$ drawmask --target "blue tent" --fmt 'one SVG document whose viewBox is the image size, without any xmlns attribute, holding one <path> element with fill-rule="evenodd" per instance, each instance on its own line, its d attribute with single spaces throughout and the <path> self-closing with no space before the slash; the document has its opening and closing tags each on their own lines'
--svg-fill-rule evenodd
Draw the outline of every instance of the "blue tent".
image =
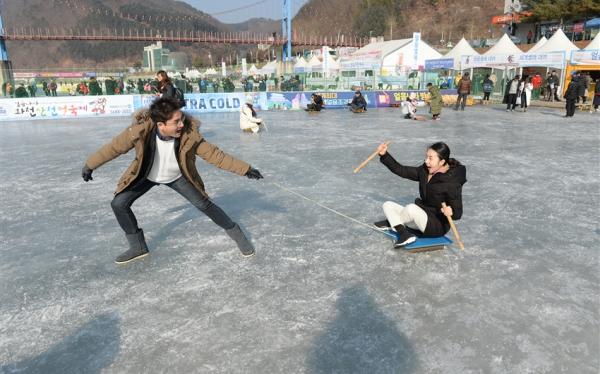
<svg viewBox="0 0 600 374">
<path fill-rule="evenodd" d="M 600 18 L 595 18 L 586 22 L 585 27 L 588 28 L 593 28 L 600 27 Z"/>
</svg>

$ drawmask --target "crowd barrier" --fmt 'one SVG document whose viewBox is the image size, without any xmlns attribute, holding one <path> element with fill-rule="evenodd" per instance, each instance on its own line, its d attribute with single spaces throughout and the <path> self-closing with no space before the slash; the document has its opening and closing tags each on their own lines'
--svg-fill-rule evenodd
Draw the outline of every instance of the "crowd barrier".
<svg viewBox="0 0 600 374">
<path fill-rule="evenodd" d="M 0 121 L 17 120 L 54 119 L 120 116 L 128 116 L 141 108 L 149 106 L 156 96 L 152 95 L 117 95 L 113 96 L 77 96 L 43 97 L 5 99 L 0 100 Z M 251 92 L 185 94 L 186 106 L 185 111 L 197 114 L 221 112 L 237 112 L 248 99 L 252 99 L 254 106 L 261 110 L 303 110 L 309 102 L 312 92 Z M 369 108 L 397 106 L 413 92 L 420 101 L 426 100 L 429 95 L 427 91 L 399 90 L 387 90 L 385 91 L 367 91 L 363 92 Z M 355 95 L 352 91 L 329 91 L 323 92 L 313 91 L 323 96 L 325 108 L 332 109 L 345 108 Z M 456 97 L 456 90 L 442 90 L 444 97 L 452 96 Z"/>
</svg>

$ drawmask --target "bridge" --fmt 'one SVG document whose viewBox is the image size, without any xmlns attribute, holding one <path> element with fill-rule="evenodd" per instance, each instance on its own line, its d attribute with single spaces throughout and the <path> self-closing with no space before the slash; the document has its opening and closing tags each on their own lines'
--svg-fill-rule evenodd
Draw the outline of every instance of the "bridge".
<svg viewBox="0 0 600 374">
<path fill-rule="evenodd" d="M 262 34 L 242 32 L 207 32 L 190 30 L 130 29 L 88 29 L 80 30 L 76 29 L 34 28 L 8 28 L 0 29 L 0 40 L 9 41 L 119 41 L 152 42 L 194 43 L 215 44 L 268 45 L 283 46 L 288 43 L 288 38 L 266 34 Z M 319 47 L 326 45 L 332 47 L 362 47 L 368 43 L 368 38 L 339 36 L 310 36 L 298 35 L 294 33 L 290 41 L 292 46 Z"/>
</svg>

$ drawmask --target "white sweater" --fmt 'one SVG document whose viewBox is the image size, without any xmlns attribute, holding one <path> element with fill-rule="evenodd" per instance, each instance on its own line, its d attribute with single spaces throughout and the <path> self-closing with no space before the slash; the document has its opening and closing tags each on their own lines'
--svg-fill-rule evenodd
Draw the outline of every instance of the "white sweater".
<svg viewBox="0 0 600 374">
<path fill-rule="evenodd" d="M 252 110 L 245 104 L 241 107 L 240 116 L 240 129 L 244 130 L 246 129 L 250 129 L 255 133 L 259 131 L 259 124 L 263 121 L 260 118 L 252 116 Z"/>
<path fill-rule="evenodd" d="M 162 140 L 156 135 L 156 148 L 152 167 L 148 175 L 148 179 L 156 183 L 166 184 L 175 181 L 182 175 L 176 158 L 174 144 L 175 146 L 175 139 L 166 140 Z"/>
</svg>

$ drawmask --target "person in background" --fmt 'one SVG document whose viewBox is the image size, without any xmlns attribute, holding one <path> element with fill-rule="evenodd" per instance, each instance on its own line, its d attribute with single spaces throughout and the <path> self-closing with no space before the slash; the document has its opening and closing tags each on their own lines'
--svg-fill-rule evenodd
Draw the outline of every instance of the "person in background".
<svg viewBox="0 0 600 374">
<path fill-rule="evenodd" d="M 429 101 L 430 109 L 431 115 L 432 113 L 433 120 L 438 120 L 442 110 L 443 102 L 442 96 L 438 87 L 433 85 L 432 83 L 428 83 L 426 86 L 430 94 Z"/>
<path fill-rule="evenodd" d="M 367 111 L 367 103 L 360 90 L 357 90 L 351 102 L 347 104 L 350 108 L 349 109 L 354 112 L 362 112 Z"/>
<path fill-rule="evenodd" d="M 596 112 L 600 111 L 599 110 L 600 102 L 600 78 L 595 81 L 595 88 L 594 92 L 595 92 L 593 100 L 593 107 Z"/>
<path fill-rule="evenodd" d="M 311 97 L 311 103 L 307 104 L 307 110 L 310 111 L 321 111 L 321 110 L 324 106 L 324 104 L 322 96 L 312 92 Z"/>
<path fill-rule="evenodd" d="M 457 92 L 458 95 L 456 103 L 453 110 L 458 110 L 460 103 L 460 110 L 464 111 L 468 95 L 470 95 L 471 91 L 471 81 L 469 72 L 465 72 L 462 77 L 458 83 Z"/>
<path fill-rule="evenodd" d="M 566 100 L 566 113 L 565 118 L 571 118 L 574 116 L 576 101 L 578 97 L 579 85 L 579 80 L 578 76 L 574 74 L 571 81 L 568 86 L 567 90 L 565 92 L 564 97 Z"/>
<path fill-rule="evenodd" d="M 161 70 L 157 72 L 156 77 L 158 81 L 158 93 L 161 98 L 175 98 L 176 94 L 175 91 L 175 87 L 172 81 L 165 70 Z"/>
<path fill-rule="evenodd" d="M 257 117 L 257 113 L 253 107 L 253 100 L 250 96 L 242 107 L 240 111 L 240 129 L 245 132 L 250 132 L 255 133 L 259 132 L 263 123 L 262 119 Z"/>
<path fill-rule="evenodd" d="M 513 112 L 516 107 L 516 99 L 519 93 L 518 91 L 519 87 L 519 82 L 520 76 L 516 75 L 513 79 L 508 82 L 505 89 L 504 99 L 503 103 L 507 104 L 506 112 Z"/>
<path fill-rule="evenodd" d="M 524 78 L 520 82 L 519 86 L 520 98 L 520 103 L 521 111 L 526 112 L 528 107 L 530 106 L 532 91 L 533 90 L 532 77 Z"/>
<path fill-rule="evenodd" d="M 484 105 L 488 105 L 490 100 L 490 96 L 493 91 L 494 86 L 494 82 L 490 79 L 490 75 L 488 74 L 487 74 L 483 82 L 483 90 L 484 94 L 482 102 Z"/>
</svg>

